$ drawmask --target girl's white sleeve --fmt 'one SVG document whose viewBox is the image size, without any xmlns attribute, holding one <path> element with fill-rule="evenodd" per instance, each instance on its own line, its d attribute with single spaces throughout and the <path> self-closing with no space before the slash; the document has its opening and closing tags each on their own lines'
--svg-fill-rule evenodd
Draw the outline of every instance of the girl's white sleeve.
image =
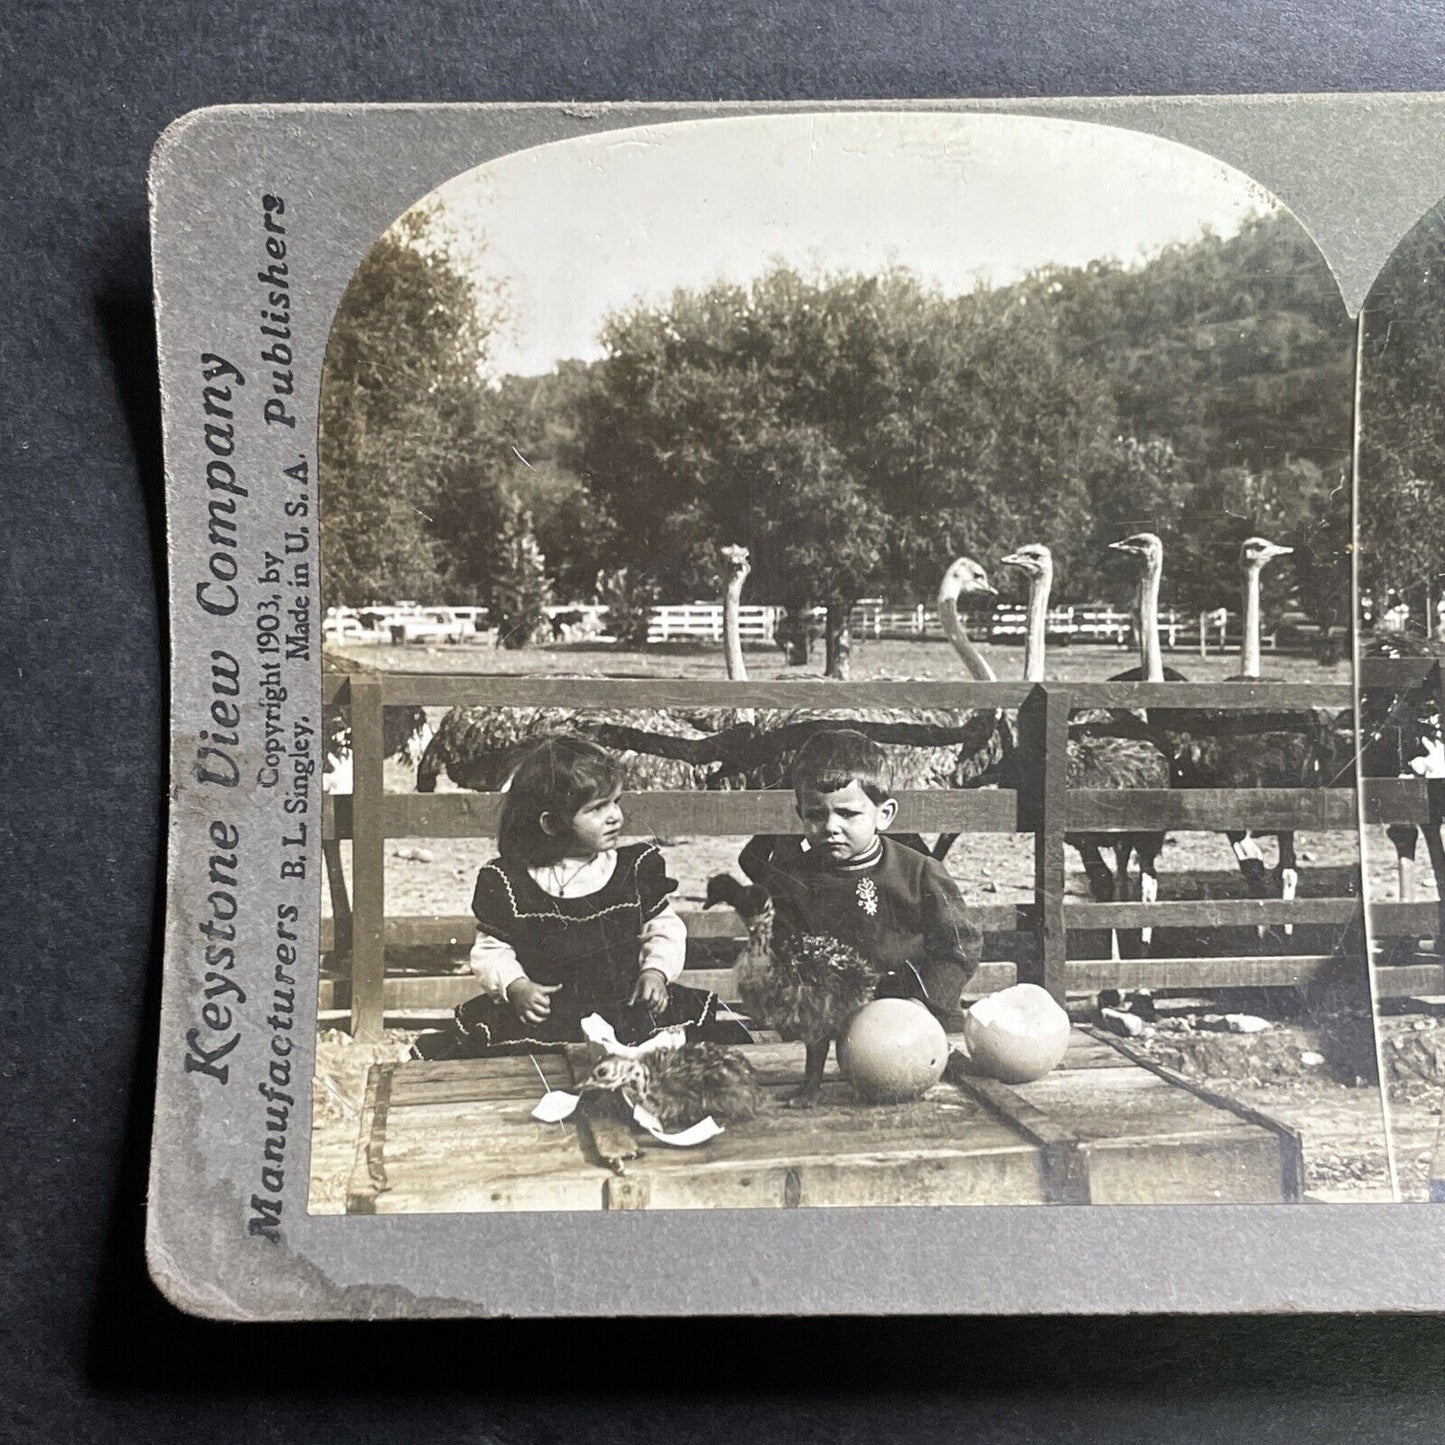
<svg viewBox="0 0 1445 1445">
<path fill-rule="evenodd" d="M 480 932 L 470 954 L 469 966 L 487 994 L 500 1001 L 506 1001 L 506 990 L 511 983 L 526 976 L 511 945 L 484 932 Z"/>
<path fill-rule="evenodd" d="M 643 924 L 640 938 L 641 944 L 639 970 L 654 969 L 662 973 L 668 983 L 674 982 L 683 971 L 686 952 L 686 924 L 668 903 L 658 914 Z"/>
</svg>

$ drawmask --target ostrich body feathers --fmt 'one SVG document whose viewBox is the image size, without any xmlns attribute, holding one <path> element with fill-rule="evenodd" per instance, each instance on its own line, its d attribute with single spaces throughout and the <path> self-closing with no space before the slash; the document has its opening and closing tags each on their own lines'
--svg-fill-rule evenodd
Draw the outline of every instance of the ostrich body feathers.
<svg viewBox="0 0 1445 1445">
<path fill-rule="evenodd" d="M 580 1087 L 583 1094 L 618 1093 L 632 1106 L 640 1105 L 653 1114 L 666 1132 L 682 1131 L 710 1115 L 721 1124 L 743 1123 L 752 1118 L 762 1106 L 762 1090 L 751 1063 L 737 1050 L 706 1042 L 675 1049 L 661 1049 L 637 1059 L 609 1058 L 600 1061 Z"/>
<path fill-rule="evenodd" d="M 775 941 L 769 957 L 749 957 L 739 969 L 738 992 L 748 1015 L 788 1039 L 815 1044 L 835 1037 L 851 1016 L 871 998 L 880 973 L 856 949 L 828 935 L 796 935 Z"/>
</svg>

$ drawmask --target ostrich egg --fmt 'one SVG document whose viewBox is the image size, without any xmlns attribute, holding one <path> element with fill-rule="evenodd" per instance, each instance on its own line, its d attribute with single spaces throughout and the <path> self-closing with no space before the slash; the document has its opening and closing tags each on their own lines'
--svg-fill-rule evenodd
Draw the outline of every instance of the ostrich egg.
<svg viewBox="0 0 1445 1445">
<path fill-rule="evenodd" d="M 965 1018 L 964 1041 L 973 1070 L 1011 1085 L 1036 1081 L 1048 1073 L 1063 1059 L 1070 1037 L 1070 1022 L 1064 1010 L 1043 988 L 1032 984 L 1018 984 L 983 998 L 971 1006 Z"/>
<path fill-rule="evenodd" d="M 942 1026 L 924 1005 L 908 999 L 879 999 L 859 1009 L 839 1039 L 837 1048 L 839 1068 L 860 1097 L 875 1103 L 899 1102 L 917 1098 L 941 1079 L 950 1048 Z"/>
</svg>

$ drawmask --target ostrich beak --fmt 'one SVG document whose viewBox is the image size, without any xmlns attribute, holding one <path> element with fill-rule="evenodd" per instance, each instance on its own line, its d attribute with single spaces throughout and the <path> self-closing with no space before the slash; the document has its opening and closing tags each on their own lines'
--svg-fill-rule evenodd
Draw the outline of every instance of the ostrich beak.
<svg viewBox="0 0 1445 1445">
<path fill-rule="evenodd" d="M 1000 565 L 1016 567 L 1027 567 L 1030 561 L 1018 553 L 1012 553 L 1000 558 Z"/>
<path fill-rule="evenodd" d="M 1126 539 L 1107 544 L 1108 549 L 1129 552 L 1136 550 L 1132 542 Z"/>
<path fill-rule="evenodd" d="M 1271 544 L 1269 550 L 1270 556 L 1274 557 L 1288 555 L 1293 553 L 1295 549 L 1293 547 L 1279 544 Z"/>
</svg>

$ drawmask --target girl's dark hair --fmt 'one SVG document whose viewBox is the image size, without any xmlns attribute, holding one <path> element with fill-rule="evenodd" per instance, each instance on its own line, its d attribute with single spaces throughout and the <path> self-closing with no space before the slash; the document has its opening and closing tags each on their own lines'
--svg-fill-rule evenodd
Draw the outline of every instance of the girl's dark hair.
<svg viewBox="0 0 1445 1445">
<path fill-rule="evenodd" d="M 582 738 L 564 734 L 544 738 L 529 749 L 516 770 L 504 799 L 498 833 L 498 854 L 532 868 L 554 863 L 564 856 L 570 839 L 547 834 L 541 823 L 542 814 L 551 813 L 570 818 L 587 805 L 612 795 L 622 784 L 619 763 L 603 749 Z"/>
</svg>

